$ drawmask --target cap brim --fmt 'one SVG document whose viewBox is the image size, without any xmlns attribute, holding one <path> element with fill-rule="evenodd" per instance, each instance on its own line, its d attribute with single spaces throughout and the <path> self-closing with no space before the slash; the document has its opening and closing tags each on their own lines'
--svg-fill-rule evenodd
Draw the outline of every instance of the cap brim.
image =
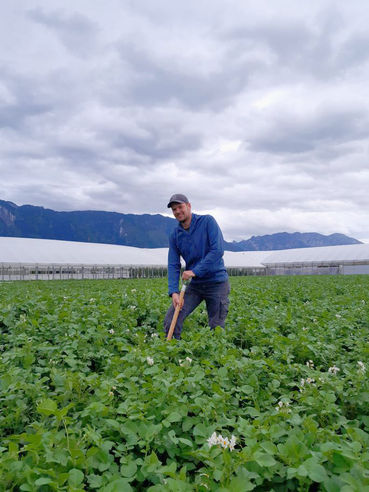
<svg viewBox="0 0 369 492">
<path fill-rule="evenodd" d="M 171 201 L 173 202 L 169 202 L 167 206 L 167 208 L 169 208 L 173 205 L 172 204 L 178 203 L 176 204 L 187 203 L 183 201 Z"/>
</svg>

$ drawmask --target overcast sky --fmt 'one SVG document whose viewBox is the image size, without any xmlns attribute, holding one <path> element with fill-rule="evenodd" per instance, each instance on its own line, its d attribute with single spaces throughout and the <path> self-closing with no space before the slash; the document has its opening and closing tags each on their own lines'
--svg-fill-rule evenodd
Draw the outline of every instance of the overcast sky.
<svg viewBox="0 0 369 492">
<path fill-rule="evenodd" d="M 182 3 L 171 0 L 10 0 L 1 4 L 0 32 L 0 199 L 61 210 L 103 210 L 130 213 L 168 214 L 167 201 L 173 192 L 187 193 L 195 213 L 213 213 L 228 241 L 285 231 L 294 232 L 344 233 L 359 239 L 369 239 L 369 33 L 368 29 L 369 3 L 365 0 L 339 1 L 188 0 Z"/>
</svg>

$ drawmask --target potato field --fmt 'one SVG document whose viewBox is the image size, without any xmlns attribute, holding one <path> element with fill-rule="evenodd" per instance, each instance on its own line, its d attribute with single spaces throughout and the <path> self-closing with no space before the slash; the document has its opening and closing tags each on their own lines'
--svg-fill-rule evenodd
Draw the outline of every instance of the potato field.
<svg viewBox="0 0 369 492">
<path fill-rule="evenodd" d="M 0 491 L 99 491 L 108 492 L 147 491 L 151 492 L 176 491 L 292 491 L 363 492 L 369 489 L 369 276 L 231 277 L 231 300 L 226 329 L 209 330 L 205 306 L 201 306 L 186 320 L 182 340 L 166 341 L 162 329 L 163 318 L 170 301 L 167 295 L 166 279 L 24 282 L 0 283 Z"/>
</svg>

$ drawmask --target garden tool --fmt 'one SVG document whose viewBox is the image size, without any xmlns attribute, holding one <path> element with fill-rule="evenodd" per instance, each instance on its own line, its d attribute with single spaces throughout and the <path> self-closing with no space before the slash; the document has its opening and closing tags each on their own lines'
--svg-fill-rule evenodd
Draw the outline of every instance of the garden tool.
<svg viewBox="0 0 369 492">
<path fill-rule="evenodd" d="M 178 304 L 174 312 L 172 320 L 167 336 L 167 340 L 171 340 L 178 317 L 180 311 L 183 304 L 184 297 L 186 289 L 190 281 L 189 280 L 185 280 L 184 282 L 183 280 L 182 286 L 180 291 L 180 295 Z"/>
</svg>

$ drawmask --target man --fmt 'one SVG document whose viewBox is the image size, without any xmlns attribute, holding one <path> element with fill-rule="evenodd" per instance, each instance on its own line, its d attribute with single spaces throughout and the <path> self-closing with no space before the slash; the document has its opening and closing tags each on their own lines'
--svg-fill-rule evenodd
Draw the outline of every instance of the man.
<svg viewBox="0 0 369 492">
<path fill-rule="evenodd" d="M 230 291 L 228 276 L 223 259 L 224 250 L 222 233 L 215 219 L 209 215 L 192 214 L 190 202 L 184 194 L 174 194 L 170 199 L 167 206 L 172 209 L 173 214 L 179 223 L 170 236 L 169 241 L 168 264 L 168 292 L 172 299 L 172 303 L 165 316 L 164 325 L 166 333 L 168 333 L 175 309 L 179 302 L 179 279 L 181 267 L 180 256 L 184 259 L 186 266 L 182 276 L 182 281 L 191 280 L 185 294 L 184 301 L 173 334 L 175 338 L 180 339 L 183 323 L 186 317 L 205 299 L 209 324 L 213 330 L 217 325 L 224 328 L 229 304 L 228 296 Z"/>
</svg>

